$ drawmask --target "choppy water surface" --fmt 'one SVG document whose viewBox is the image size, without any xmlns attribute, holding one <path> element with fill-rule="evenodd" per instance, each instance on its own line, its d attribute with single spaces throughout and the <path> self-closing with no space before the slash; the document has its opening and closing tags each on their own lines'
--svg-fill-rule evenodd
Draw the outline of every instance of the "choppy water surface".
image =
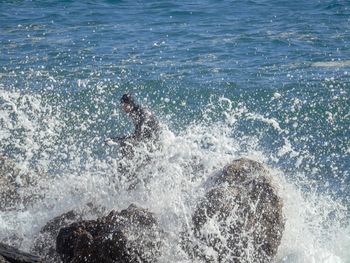
<svg viewBox="0 0 350 263">
<path fill-rule="evenodd" d="M 283 200 L 286 220 L 286 229 L 278 255 L 277 262 L 350 262 L 349 198 L 350 168 L 350 50 L 350 4 L 346 1 L 185 1 L 178 3 L 163 1 L 102 1 L 0 1 L 0 126 L 1 152 L 16 162 L 17 166 L 39 180 L 39 185 L 27 190 L 45 196 L 31 205 L 0 213 L 0 238 L 5 241 L 15 233 L 22 238 L 14 243 L 25 249 L 30 248 L 33 237 L 50 218 L 91 201 L 107 208 L 125 209 L 132 201 L 157 213 L 163 226 L 170 233 L 167 252 L 162 262 L 188 262 L 186 256 L 175 246 L 178 232 L 191 216 L 197 199 L 203 194 L 202 184 L 208 176 L 235 158 L 245 155 L 268 164 Z M 148 183 L 128 192 L 127 183 L 117 172 L 119 162 L 118 147 L 105 147 L 104 138 L 127 132 L 131 127 L 119 106 L 119 97 L 128 90 L 158 115 L 164 129 L 160 143 L 162 147 L 152 153 L 152 162 L 139 169 L 132 160 L 128 163 L 139 177 Z"/>
</svg>

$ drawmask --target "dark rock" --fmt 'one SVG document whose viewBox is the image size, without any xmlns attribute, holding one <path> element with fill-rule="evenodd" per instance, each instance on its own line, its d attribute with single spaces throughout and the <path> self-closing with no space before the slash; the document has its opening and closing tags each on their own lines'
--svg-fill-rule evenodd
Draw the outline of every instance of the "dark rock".
<svg viewBox="0 0 350 263">
<path fill-rule="evenodd" d="M 110 212 L 107 216 L 94 220 L 76 222 L 67 227 L 61 229 L 57 237 L 56 249 L 64 263 L 72 262 L 77 263 L 121 262 L 125 263 L 132 262 L 156 262 L 160 254 L 162 231 L 159 229 L 157 221 L 153 214 L 144 209 L 136 207 L 135 205 L 130 205 L 127 209 L 120 212 L 114 211 Z"/>
<path fill-rule="evenodd" d="M 75 211 L 72 210 L 68 212 L 56 217 L 48 222 L 40 231 L 37 237 L 35 238 L 33 246 L 31 250 L 32 252 L 42 256 L 46 261 L 59 261 L 60 258 L 55 249 L 56 238 L 60 229 L 61 228 L 67 226 L 77 220 L 81 220 L 81 216 Z"/>
<path fill-rule="evenodd" d="M 205 197 L 198 206 L 192 218 L 193 224 L 193 234 L 196 245 L 185 245 L 187 251 L 190 251 L 190 255 L 206 262 L 270 262 L 276 254 L 281 240 L 284 227 L 284 221 L 282 213 L 282 201 L 277 195 L 269 179 L 268 171 L 262 164 L 246 158 L 242 158 L 234 161 L 223 169 L 220 173 L 216 174 L 214 180 L 214 186 L 206 193 Z"/>
<path fill-rule="evenodd" d="M 0 244 L 0 262 L 3 263 L 36 263 L 43 262 L 43 260 L 39 257 L 19 250 L 11 246 L 1 243 Z"/>
<path fill-rule="evenodd" d="M 88 216 L 97 216 L 102 214 L 106 210 L 103 208 L 99 208 L 95 206 L 91 203 L 88 203 L 85 207 L 79 210 L 72 210 L 54 218 L 48 222 L 46 224 L 40 231 L 34 240 L 31 252 L 35 253 L 41 256 L 45 260 L 49 262 L 55 261 L 60 261 L 60 257 L 56 251 L 56 238 L 61 228 L 67 227 L 74 222 L 79 221 Z"/>
</svg>

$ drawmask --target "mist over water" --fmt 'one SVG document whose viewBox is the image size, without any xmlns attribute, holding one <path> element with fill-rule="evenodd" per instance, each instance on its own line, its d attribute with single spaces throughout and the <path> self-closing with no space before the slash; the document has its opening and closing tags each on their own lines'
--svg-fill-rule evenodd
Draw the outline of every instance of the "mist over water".
<svg viewBox="0 0 350 263">
<path fill-rule="evenodd" d="M 246 156 L 268 165 L 276 188 L 283 201 L 286 225 L 276 262 L 350 262 L 349 191 L 350 175 L 350 108 L 348 3 L 344 1 L 316 1 L 288 3 L 264 1 L 260 3 L 250 1 L 243 3 L 203 1 L 178 4 L 167 2 L 132 3 L 126 1 L 82 2 L 2 1 L 0 5 L 0 152 L 14 162 L 23 175 L 30 176 L 35 183 L 29 187 L 18 177 L 23 202 L 0 213 L 0 239 L 26 250 L 31 248 L 33 239 L 48 220 L 71 209 L 81 209 L 90 202 L 110 210 L 121 210 L 134 203 L 154 212 L 167 233 L 165 250 L 160 262 L 192 262 L 178 245 L 179 235 L 185 226 L 191 228 L 191 217 L 198 202 L 205 192 L 207 179 L 235 158 Z M 143 104 L 152 110 L 160 120 L 163 129 L 158 146 L 150 153 L 141 144 L 132 160 L 121 160 L 118 146 L 105 146 L 104 139 L 130 132 L 133 127 L 119 106 L 119 99 L 126 90 L 130 92 Z M 132 181 L 117 170 L 125 164 L 140 182 L 134 190 L 128 190 Z M 26 197 L 33 194 L 39 197 L 27 204 Z M 88 214 L 86 218 L 96 218 L 98 214 Z"/>
</svg>

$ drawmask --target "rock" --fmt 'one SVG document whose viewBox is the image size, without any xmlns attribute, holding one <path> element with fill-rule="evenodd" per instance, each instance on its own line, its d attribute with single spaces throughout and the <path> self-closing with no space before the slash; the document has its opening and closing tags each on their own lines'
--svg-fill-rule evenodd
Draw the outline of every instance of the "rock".
<svg viewBox="0 0 350 263">
<path fill-rule="evenodd" d="M 0 244 L 0 263 L 36 263 L 43 262 L 43 260 L 39 257 L 19 250 L 11 246 L 1 243 Z"/>
<path fill-rule="evenodd" d="M 200 259 L 205 262 L 270 262 L 276 254 L 281 241 L 282 235 L 284 228 L 284 221 L 282 213 L 282 201 L 278 196 L 269 179 L 268 170 L 261 164 L 255 161 L 245 158 L 241 158 L 232 162 L 213 178 L 214 184 L 212 188 L 206 193 L 205 197 L 199 204 L 192 218 L 193 224 L 193 234 L 196 244 L 185 245 L 187 251 L 190 251 L 190 255 Z"/>
<path fill-rule="evenodd" d="M 60 262 L 60 257 L 56 250 L 56 238 L 61 228 L 67 227 L 74 222 L 82 220 L 83 217 L 100 215 L 106 210 L 103 208 L 98 208 L 91 203 L 88 203 L 83 209 L 77 210 L 71 210 L 61 215 L 54 218 L 48 222 L 46 224 L 40 231 L 38 235 L 35 237 L 31 251 L 32 252 L 41 256 L 45 261 L 52 262 Z"/>
<path fill-rule="evenodd" d="M 65 227 L 77 220 L 81 220 L 81 216 L 75 211 L 71 210 L 71 211 L 65 213 L 61 215 L 56 217 L 48 222 L 40 231 L 37 237 L 35 238 L 33 246 L 31 249 L 32 252 L 42 256 L 46 261 L 51 261 L 58 262 L 60 258 L 55 249 L 56 238 L 61 227 Z"/>
<path fill-rule="evenodd" d="M 144 209 L 136 207 L 135 205 L 130 205 L 127 209 L 120 212 L 112 211 L 107 216 L 94 220 L 76 222 L 67 227 L 61 229 L 57 237 L 56 249 L 64 263 L 74 262 L 75 263 L 121 262 L 125 263 L 132 262 L 157 262 L 162 244 L 162 232 L 159 228 L 157 221 L 152 213 Z"/>
</svg>

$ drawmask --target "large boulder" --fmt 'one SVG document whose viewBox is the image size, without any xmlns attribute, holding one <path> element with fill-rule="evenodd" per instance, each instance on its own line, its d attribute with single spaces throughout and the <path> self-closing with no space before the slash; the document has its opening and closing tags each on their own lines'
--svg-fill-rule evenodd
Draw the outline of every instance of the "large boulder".
<svg viewBox="0 0 350 263">
<path fill-rule="evenodd" d="M 42 256 L 45 261 L 50 262 L 59 262 L 60 258 L 56 251 L 56 238 L 60 229 L 69 225 L 77 220 L 81 220 L 81 217 L 76 211 L 72 210 L 54 218 L 48 222 L 46 224 L 40 231 L 38 235 L 35 237 L 33 245 L 31 249 L 31 252 L 35 253 Z"/>
<path fill-rule="evenodd" d="M 93 203 L 89 203 L 80 209 L 71 210 L 56 217 L 47 222 L 37 235 L 35 236 L 31 252 L 41 256 L 45 261 L 50 262 L 60 262 L 60 257 L 56 250 L 56 239 L 60 229 L 68 226 L 75 222 L 80 221 L 84 218 L 89 217 L 95 217 L 101 215 L 105 212 L 105 207 L 96 207 Z"/>
<path fill-rule="evenodd" d="M 263 262 L 270 262 L 276 254 L 281 240 L 284 228 L 284 219 L 282 213 L 282 201 L 278 196 L 271 182 L 268 171 L 263 165 L 255 161 L 246 158 L 242 158 L 234 161 L 214 176 L 212 186 L 197 207 L 192 217 L 193 225 L 193 235 L 195 240 L 190 246 L 186 248 L 192 256 L 205 262 L 254 262 L 258 263 Z"/>
<path fill-rule="evenodd" d="M 14 247 L 1 243 L 0 244 L 0 263 L 37 263 L 44 262 L 40 257 L 21 251 Z"/>
<path fill-rule="evenodd" d="M 56 249 L 64 263 L 68 263 L 72 262 L 77 263 L 121 262 L 125 263 L 132 262 L 156 262 L 159 257 L 162 244 L 162 232 L 159 228 L 157 221 L 153 214 L 146 210 L 138 207 L 134 205 L 130 205 L 127 209 L 118 212 L 114 210 L 107 215 L 96 220 L 82 221 L 74 223 L 67 227 L 61 229 L 57 237 Z"/>
</svg>

